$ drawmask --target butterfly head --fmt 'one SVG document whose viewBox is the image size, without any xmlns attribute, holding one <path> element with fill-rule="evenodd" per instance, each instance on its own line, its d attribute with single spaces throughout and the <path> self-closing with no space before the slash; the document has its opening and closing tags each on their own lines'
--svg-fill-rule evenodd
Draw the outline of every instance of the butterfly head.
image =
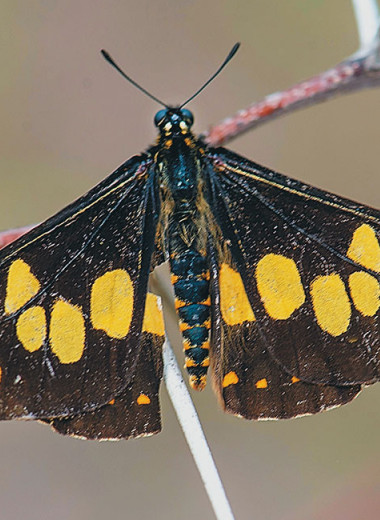
<svg viewBox="0 0 380 520">
<path fill-rule="evenodd" d="M 154 121 L 155 126 L 160 130 L 160 132 L 166 136 L 183 134 L 187 134 L 189 132 L 194 120 L 193 115 L 189 110 L 182 108 L 166 108 L 158 111 L 155 116 Z"/>
</svg>

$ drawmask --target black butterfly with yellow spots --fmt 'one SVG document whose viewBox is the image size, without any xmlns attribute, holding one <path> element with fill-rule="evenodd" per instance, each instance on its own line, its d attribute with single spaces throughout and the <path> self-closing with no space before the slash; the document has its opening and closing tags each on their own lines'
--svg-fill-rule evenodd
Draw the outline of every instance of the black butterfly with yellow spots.
<svg viewBox="0 0 380 520">
<path fill-rule="evenodd" d="M 148 292 L 148 275 L 158 264 L 169 260 L 191 387 L 201 390 L 205 385 L 207 368 L 211 364 L 214 387 L 225 410 L 248 419 L 287 418 L 313 413 L 351 401 L 364 385 L 379 381 L 380 233 L 380 212 L 330 194 L 274 172 L 222 148 L 212 149 L 190 132 L 194 117 L 184 106 L 161 109 L 154 118 L 159 134 L 156 144 L 141 155 L 131 158 L 90 192 L 0 252 L 0 376 L 0 419 L 39 419 L 51 424 L 58 432 L 89 438 L 127 438 L 156 433 L 161 429 L 158 393 L 162 374 L 163 321 L 158 297 Z"/>
</svg>

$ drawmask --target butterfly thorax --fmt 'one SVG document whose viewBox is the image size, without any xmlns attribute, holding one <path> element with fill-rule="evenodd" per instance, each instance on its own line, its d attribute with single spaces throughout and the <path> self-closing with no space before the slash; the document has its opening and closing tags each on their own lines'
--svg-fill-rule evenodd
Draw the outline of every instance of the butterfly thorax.
<svg viewBox="0 0 380 520">
<path fill-rule="evenodd" d="M 170 261 L 171 277 L 175 295 L 175 304 L 184 341 L 184 348 L 186 356 L 186 367 L 190 377 L 190 383 L 192 387 L 199 390 L 203 389 L 206 383 L 206 374 L 209 363 L 210 298 L 209 293 L 209 274 L 206 258 L 206 228 L 204 220 L 204 197 L 201 164 L 202 149 L 198 141 L 191 132 L 192 116 L 188 110 L 173 109 L 172 111 L 160 111 L 156 117 L 156 123 L 160 131 L 158 153 L 155 157 L 160 179 L 162 206 L 162 212 L 164 224 L 164 248 Z"/>
</svg>

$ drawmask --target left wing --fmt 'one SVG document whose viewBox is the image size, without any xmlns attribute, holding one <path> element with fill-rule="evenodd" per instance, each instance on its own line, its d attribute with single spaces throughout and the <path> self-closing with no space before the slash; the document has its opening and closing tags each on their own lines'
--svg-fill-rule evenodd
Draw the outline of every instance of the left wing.
<svg viewBox="0 0 380 520">
<path fill-rule="evenodd" d="M 162 348 L 164 340 L 164 324 L 161 309 L 160 298 L 148 292 L 146 302 L 143 326 L 139 346 L 140 351 L 132 379 L 124 390 L 107 404 L 93 411 L 69 417 L 42 419 L 48 423 L 59 433 L 94 440 L 111 440 L 126 439 L 155 434 L 161 432 L 161 423 L 159 399 L 159 389 L 162 377 Z"/>
<path fill-rule="evenodd" d="M 145 393 L 145 388 L 137 388 L 139 382 L 145 385 L 149 373 L 153 374 L 151 359 L 155 359 L 154 393 L 161 376 L 157 354 L 152 342 L 141 336 L 148 279 L 155 242 L 156 225 L 160 210 L 154 168 L 148 156 L 137 156 L 128 161 L 90 192 L 47 221 L 2 250 L 0 256 L 0 419 L 73 417 L 96 410 L 122 395 L 120 402 L 126 402 L 129 386 L 133 384 L 133 391 Z M 139 379 L 136 370 L 140 368 L 144 358 L 139 355 L 148 356 L 149 368 Z"/>
</svg>

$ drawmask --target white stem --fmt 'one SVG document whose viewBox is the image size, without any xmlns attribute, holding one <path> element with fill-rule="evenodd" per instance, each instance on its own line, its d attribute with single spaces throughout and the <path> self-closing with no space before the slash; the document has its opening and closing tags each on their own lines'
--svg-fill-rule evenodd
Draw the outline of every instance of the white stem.
<svg viewBox="0 0 380 520">
<path fill-rule="evenodd" d="M 378 32 L 380 23 L 380 16 L 379 7 L 376 0 L 352 0 L 353 7 L 356 19 L 360 44 L 359 52 L 361 51 L 368 50 L 374 42 Z"/>
<path fill-rule="evenodd" d="M 234 520 L 233 514 L 227 498 L 214 461 L 209 448 L 194 406 L 186 386 L 184 382 L 174 354 L 167 338 L 163 348 L 164 372 L 164 378 L 168 392 L 184 434 L 197 467 L 203 481 L 213 509 L 218 520 Z"/>
</svg>

